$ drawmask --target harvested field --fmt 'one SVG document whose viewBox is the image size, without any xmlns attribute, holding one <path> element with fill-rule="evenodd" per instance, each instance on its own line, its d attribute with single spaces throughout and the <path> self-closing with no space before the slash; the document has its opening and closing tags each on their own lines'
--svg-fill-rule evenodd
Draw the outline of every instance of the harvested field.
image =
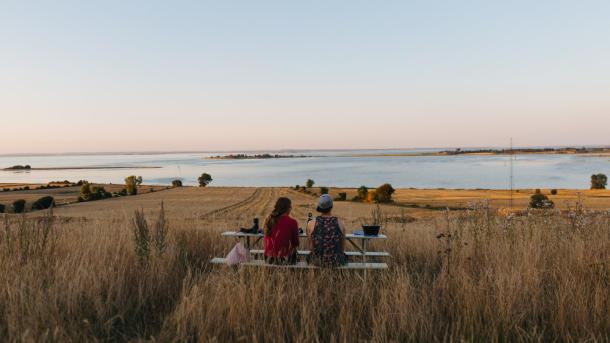
<svg viewBox="0 0 610 343">
<path fill-rule="evenodd" d="M 62 206 L 54 210 L 55 219 L 44 217 L 44 212 L 6 216 L 0 228 L 0 335 L 9 341 L 137 341 L 142 340 L 179 341 L 235 341 L 302 342 L 495 340 L 528 341 L 578 340 L 603 341 L 610 339 L 610 284 L 610 214 L 606 212 L 578 211 L 569 216 L 556 211 L 535 212 L 526 217 L 508 218 L 496 217 L 486 209 L 443 213 L 432 218 L 417 220 L 388 220 L 384 229 L 390 239 L 373 247 L 390 252 L 389 271 L 371 274 L 364 284 L 356 273 L 328 271 L 291 272 L 282 270 L 232 269 L 207 263 L 212 256 L 224 256 L 235 241 L 220 237 L 220 232 L 248 225 L 254 216 L 263 217 L 280 194 L 292 197 L 295 217 L 302 221 L 315 205 L 315 197 L 281 188 L 193 188 L 185 187 L 134 196 Z M 138 254 L 132 226 L 133 211 L 142 207 L 152 231 L 156 227 L 163 200 L 168 233 L 160 250 L 154 230 L 147 255 Z M 336 211 L 353 230 L 375 205 L 338 201 Z M 408 209 L 389 205 L 380 207 L 391 218 L 397 219 Z"/>
</svg>

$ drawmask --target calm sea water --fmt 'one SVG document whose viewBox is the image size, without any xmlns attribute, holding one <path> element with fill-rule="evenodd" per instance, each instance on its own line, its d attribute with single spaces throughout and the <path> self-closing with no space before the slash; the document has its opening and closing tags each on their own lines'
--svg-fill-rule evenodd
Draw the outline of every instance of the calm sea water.
<svg viewBox="0 0 610 343">
<path fill-rule="evenodd" d="M 0 171 L 0 183 L 16 182 L 33 183 L 63 180 L 77 181 L 81 179 L 103 183 L 122 183 L 126 175 L 141 175 L 147 184 L 170 184 L 173 179 L 181 179 L 186 185 L 195 185 L 198 176 L 204 172 L 212 174 L 214 186 L 290 186 L 304 183 L 307 178 L 315 179 L 317 185 L 356 187 L 361 185 L 374 186 L 387 182 L 397 187 L 440 188 L 475 188 L 506 189 L 509 184 L 509 156 L 429 156 L 407 157 L 354 157 L 349 155 L 370 153 L 383 154 L 381 150 L 371 151 L 300 151 L 296 153 L 315 157 L 288 159 L 249 160 L 210 160 L 205 158 L 219 153 L 118 154 L 94 155 L 0 156 L 0 168 L 21 164 L 28 164 L 37 168 L 52 167 L 117 166 L 157 166 L 162 168 L 154 169 L 58 170 L 38 171 Z M 610 173 L 610 157 L 600 157 L 576 155 L 519 155 L 514 162 L 514 186 L 520 188 L 588 188 L 590 175 L 594 173 Z M 408 152 L 392 150 L 387 152 Z"/>
</svg>

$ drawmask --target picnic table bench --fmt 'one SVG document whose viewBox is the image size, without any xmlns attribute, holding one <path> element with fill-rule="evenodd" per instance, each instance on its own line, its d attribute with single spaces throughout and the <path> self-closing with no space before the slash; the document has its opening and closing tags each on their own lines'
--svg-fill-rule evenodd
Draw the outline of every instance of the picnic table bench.
<svg viewBox="0 0 610 343">
<path fill-rule="evenodd" d="M 376 236 L 350 233 L 345 235 L 346 241 L 357 250 L 353 251 L 344 251 L 347 256 L 353 258 L 361 258 L 363 262 L 349 262 L 345 265 L 337 267 L 338 269 L 351 270 L 361 270 L 365 271 L 369 269 L 375 270 L 388 269 L 387 263 L 379 262 L 368 262 L 368 258 L 381 258 L 390 256 L 389 252 L 381 251 L 368 251 L 368 242 L 371 240 L 383 240 L 388 239 L 386 235 L 380 234 Z M 260 249 L 252 249 L 257 246 L 264 237 L 263 233 L 247 233 L 236 231 L 228 231 L 221 234 L 224 237 L 230 237 L 243 240 L 246 247 L 255 258 L 255 259 L 249 262 L 241 263 L 242 266 L 303 269 L 315 269 L 320 267 L 306 263 L 308 262 L 301 261 L 291 265 L 283 265 L 269 264 L 263 259 L 256 259 L 256 257 L 264 255 L 264 250 Z M 225 264 L 227 259 L 220 257 L 211 259 L 210 263 L 215 264 Z M 298 250 L 296 255 L 303 256 L 307 256 L 312 252 L 308 250 Z M 298 238 L 305 238 L 308 236 L 304 233 L 300 233 Z"/>
<path fill-rule="evenodd" d="M 320 267 L 313 265 L 304 262 L 298 262 L 292 265 L 287 265 L 269 264 L 264 260 L 258 259 L 248 262 L 240 263 L 241 266 L 254 266 L 258 267 L 281 268 L 304 269 L 316 269 Z M 355 270 L 372 269 L 387 269 L 388 267 L 386 263 L 376 263 L 372 262 L 366 263 L 350 262 L 345 265 L 339 266 L 335 268 L 340 269 Z M 224 264 L 227 262 L 225 258 L 216 257 L 209 261 L 213 264 Z"/>
</svg>

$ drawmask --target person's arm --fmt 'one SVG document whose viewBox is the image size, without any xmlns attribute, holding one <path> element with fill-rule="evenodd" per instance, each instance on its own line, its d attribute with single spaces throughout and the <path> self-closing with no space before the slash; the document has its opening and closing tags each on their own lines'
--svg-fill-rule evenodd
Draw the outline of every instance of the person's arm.
<svg viewBox="0 0 610 343">
<path fill-rule="evenodd" d="M 309 246 L 310 250 L 314 250 L 314 244 L 312 239 L 312 235 L 315 227 L 315 220 L 311 220 L 307 225 L 306 232 L 308 238 Z"/>
</svg>

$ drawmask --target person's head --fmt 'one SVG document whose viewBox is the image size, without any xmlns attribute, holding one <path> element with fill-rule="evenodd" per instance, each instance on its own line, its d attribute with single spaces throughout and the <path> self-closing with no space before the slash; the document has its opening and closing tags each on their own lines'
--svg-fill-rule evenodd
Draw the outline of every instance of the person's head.
<svg viewBox="0 0 610 343">
<path fill-rule="evenodd" d="M 316 210 L 322 214 L 326 214 L 326 215 L 331 213 L 333 208 L 333 201 L 332 197 L 328 194 L 322 194 L 319 199 L 317 208 Z"/>
<path fill-rule="evenodd" d="M 265 235 L 270 235 L 272 229 L 277 223 L 280 217 L 284 215 L 289 215 L 292 209 L 291 199 L 284 197 L 280 197 L 276 202 L 273 210 L 271 214 L 266 218 L 264 227 L 264 231 Z"/>
</svg>

